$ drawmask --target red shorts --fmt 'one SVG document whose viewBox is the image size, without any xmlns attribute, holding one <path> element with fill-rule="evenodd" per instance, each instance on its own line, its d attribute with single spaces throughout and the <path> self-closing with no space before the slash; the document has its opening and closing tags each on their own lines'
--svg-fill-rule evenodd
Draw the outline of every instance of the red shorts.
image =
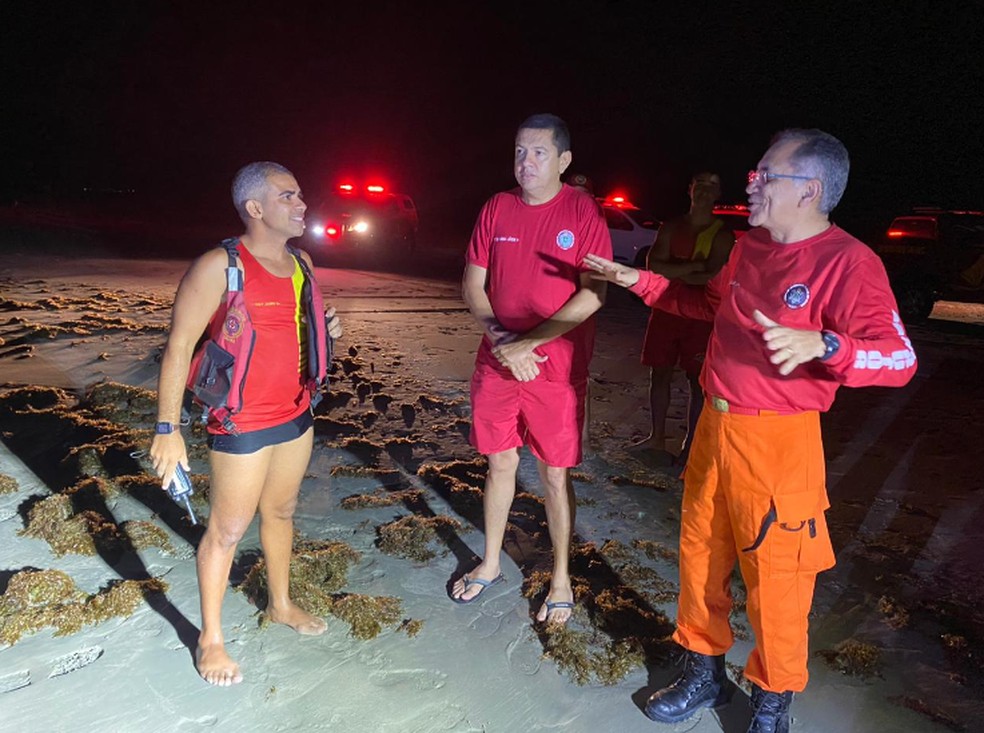
<svg viewBox="0 0 984 733">
<path fill-rule="evenodd" d="M 572 467 L 580 463 L 582 458 L 581 443 L 586 387 L 586 380 L 573 384 L 562 381 L 548 381 L 541 376 L 530 382 L 522 382 L 481 366 L 476 368 L 471 381 L 472 424 L 469 442 L 484 456 L 527 445 L 538 459 L 551 467 Z"/>
<path fill-rule="evenodd" d="M 713 325 L 710 321 L 704 321 L 679 317 L 658 309 L 652 309 L 644 340 L 641 361 L 644 365 L 656 368 L 673 367 L 679 365 L 689 375 L 696 375 L 700 373 Z"/>
</svg>

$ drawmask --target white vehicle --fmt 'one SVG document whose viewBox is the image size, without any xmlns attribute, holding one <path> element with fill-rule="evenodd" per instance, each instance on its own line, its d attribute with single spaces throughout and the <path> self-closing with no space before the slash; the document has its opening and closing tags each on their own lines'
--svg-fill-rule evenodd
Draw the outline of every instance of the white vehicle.
<svg viewBox="0 0 984 733">
<path fill-rule="evenodd" d="M 637 267 L 645 267 L 648 253 L 655 241 L 661 222 L 627 201 L 623 196 L 611 196 L 598 200 L 602 208 L 611 237 L 613 250 L 613 257 L 615 261 Z"/>
</svg>

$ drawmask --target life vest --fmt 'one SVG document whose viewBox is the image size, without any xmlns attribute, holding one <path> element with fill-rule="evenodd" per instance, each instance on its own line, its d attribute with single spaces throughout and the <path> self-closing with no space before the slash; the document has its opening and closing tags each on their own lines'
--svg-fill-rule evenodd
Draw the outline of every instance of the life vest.
<svg viewBox="0 0 984 733">
<path fill-rule="evenodd" d="M 237 265 L 239 238 L 229 238 L 220 243 L 228 255 L 225 303 L 214 314 L 210 324 L 210 337 L 196 352 L 190 365 L 187 387 L 193 394 L 196 401 L 207 408 L 206 415 L 215 418 L 228 433 L 239 434 L 232 417 L 242 410 L 244 389 L 256 336 L 246 305 L 244 293 L 244 271 Z M 296 248 L 287 246 L 288 250 L 300 267 L 304 278 L 300 296 L 304 313 L 307 353 L 305 386 L 311 394 L 312 408 L 320 402 L 332 354 L 333 340 L 327 333 L 324 302 L 309 267 Z"/>
</svg>

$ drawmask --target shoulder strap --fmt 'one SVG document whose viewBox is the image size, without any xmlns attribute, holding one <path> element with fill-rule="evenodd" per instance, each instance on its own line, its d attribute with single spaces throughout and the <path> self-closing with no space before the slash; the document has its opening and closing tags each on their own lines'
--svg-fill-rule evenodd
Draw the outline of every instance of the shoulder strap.
<svg viewBox="0 0 984 733">
<path fill-rule="evenodd" d="M 225 239 L 221 242 L 221 246 L 226 250 L 228 258 L 228 263 L 226 271 L 227 287 L 228 292 L 237 292 L 243 290 L 244 276 L 243 270 L 238 265 L 237 260 L 239 256 L 238 246 L 240 242 L 239 238 L 234 237 Z"/>
</svg>

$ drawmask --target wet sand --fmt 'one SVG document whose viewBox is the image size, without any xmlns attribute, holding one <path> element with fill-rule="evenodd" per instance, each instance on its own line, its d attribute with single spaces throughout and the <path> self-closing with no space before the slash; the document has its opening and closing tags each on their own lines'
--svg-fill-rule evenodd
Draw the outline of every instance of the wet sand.
<svg viewBox="0 0 984 733">
<path fill-rule="evenodd" d="M 480 506 L 484 465 L 468 444 L 468 381 L 478 334 L 451 281 L 408 277 L 392 272 L 318 270 L 324 289 L 346 321 L 329 397 L 317 413 L 315 454 L 302 488 L 297 518 L 299 567 L 322 569 L 297 580 L 328 617 L 328 633 L 312 639 L 266 624 L 244 581 L 258 560 L 255 522 L 241 545 L 223 615 L 230 651 L 242 665 L 246 681 L 230 689 L 212 689 L 198 678 L 191 660 L 198 620 L 193 551 L 199 534 L 128 456 L 147 443 L 153 422 L 153 390 L 173 292 L 185 262 L 18 255 L 0 258 L 0 472 L 15 481 L 0 497 L 0 591 L 8 590 L 18 572 L 61 570 L 90 604 L 122 581 L 166 584 L 165 591 L 148 589 L 135 608 L 57 637 L 50 626 L 24 633 L 0 653 L 0 698 L 6 722 L 27 730 L 267 730 L 397 731 L 634 730 L 745 731 L 748 712 L 741 692 L 729 708 L 679 726 L 657 726 L 638 708 L 649 692 L 672 677 L 675 648 L 667 641 L 675 612 L 679 479 L 624 449 L 646 431 L 645 372 L 637 360 L 646 311 L 627 294 L 614 292 L 602 314 L 592 371 L 590 449 L 574 477 L 578 501 L 574 563 L 578 608 L 566 634 L 551 633 L 531 621 L 542 601 L 549 546 L 533 461 L 525 454 L 506 542 L 505 579 L 469 606 L 454 605 L 445 596 L 448 580 L 469 569 L 482 545 Z M 906 390 L 841 391 L 836 409 L 824 419 L 837 568 L 821 577 L 811 628 L 811 685 L 794 705 L 794 731 L 974 730 L 983 707 L 975 672 L 981 657 L 981 494 L 976 462 L 984 339 L 977 329 L 933 325 L 913 331 L 921 373 Z M 59 495 L 67 498 L 64 520 L 87 516 L 90 554 L 78 554 L 26 533 L 33 509 Z M 728 659 L 736 681 L 751 643 L 738 586 L 733 623 L 739 639 Z M 200 430 L 188 432 L 199 500 L 208 492 Z M 671 429 L 678 436 L 685 411 L 685 381 L 675 380 Z M 314 562 L 327 547 L 345 547 L 350 560 L 328 571 Z"/>
</svg>

